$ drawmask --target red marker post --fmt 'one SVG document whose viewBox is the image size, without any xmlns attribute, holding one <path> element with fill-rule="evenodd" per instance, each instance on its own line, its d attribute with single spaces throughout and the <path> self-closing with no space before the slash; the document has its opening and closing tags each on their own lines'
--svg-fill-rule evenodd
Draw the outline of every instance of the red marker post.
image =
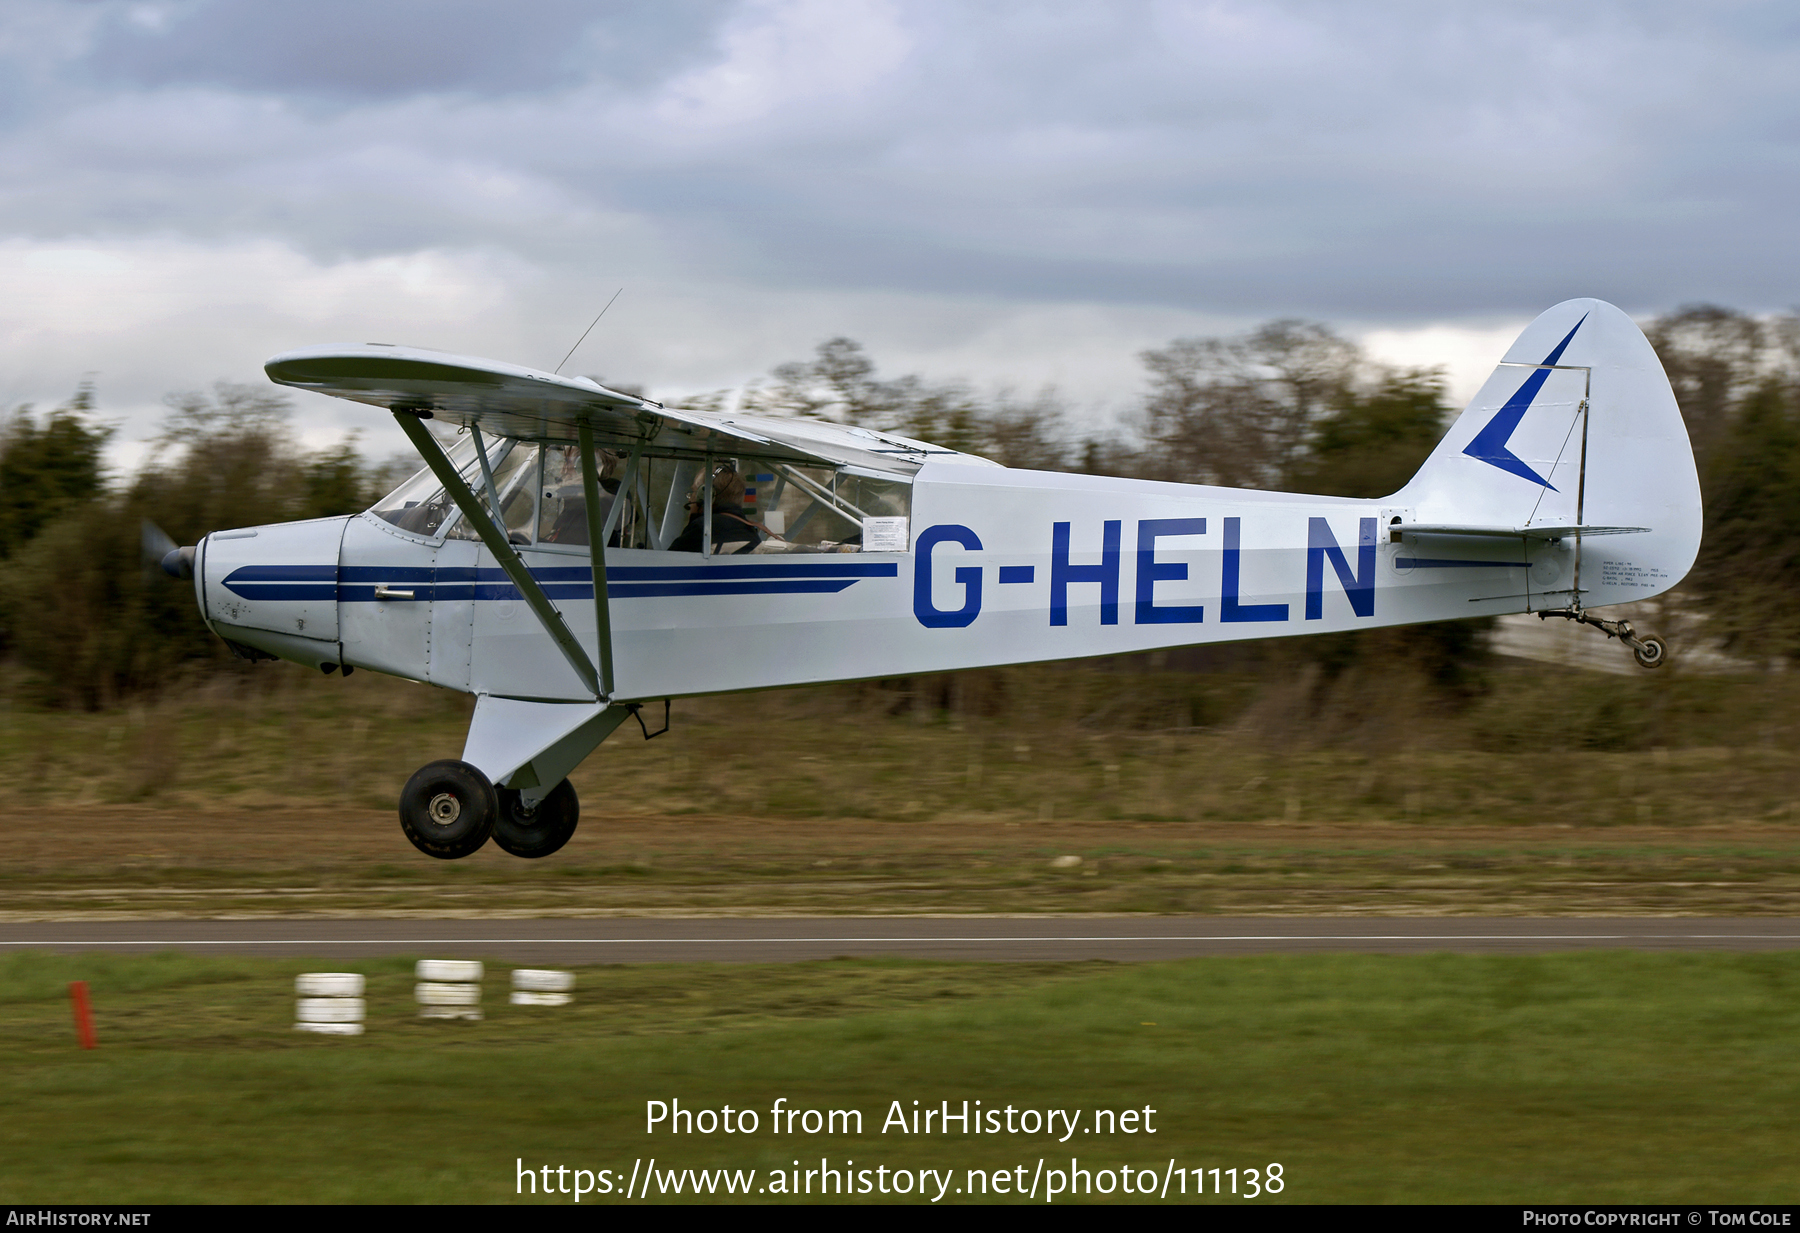
<svg viewBox="0 0 1800 1233">
<path fill-rule="evenodd" d="M 81 1047 L 85 1049 L 95 1049 L 96 1043 L 87 984 L 85 981 L 75 981 L 70 984 L 70 994 L 78 1037 Z"/>
</svg>

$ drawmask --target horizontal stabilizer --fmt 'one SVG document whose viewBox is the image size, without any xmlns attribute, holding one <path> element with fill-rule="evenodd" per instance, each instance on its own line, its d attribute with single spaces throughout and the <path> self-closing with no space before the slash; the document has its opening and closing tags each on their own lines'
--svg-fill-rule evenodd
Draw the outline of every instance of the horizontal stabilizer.
<svg viewBox="0 0 1800 1233">
<path fill-rule="evenodd" d="M 1396 539 L 1400 534 L 1426 536 L 1458 536 L 1555 540 L 1584 536 L 1616 535 L 1651 532 L 1652 528 L 1637 526 L 1568 525 L 1536 525 L 1524 527 L 1471 525 L 1423 524 L 1400 524 L 1390 528 L 1391 535 Z"/>
</svg>

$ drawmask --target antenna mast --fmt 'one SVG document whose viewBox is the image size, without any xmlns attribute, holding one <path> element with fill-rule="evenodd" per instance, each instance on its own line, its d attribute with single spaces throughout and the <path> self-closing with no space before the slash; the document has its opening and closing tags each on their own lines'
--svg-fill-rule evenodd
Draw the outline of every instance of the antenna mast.
<svg viewBox="0 0 1800 1233">
<path fill-rule="evenodd" d="M 589 326 L 552 372 L 559 375 L 561 367 L 567 362 L 610 307 L 622 293 L 622 286 L 607 303 Z"/>
</svg>

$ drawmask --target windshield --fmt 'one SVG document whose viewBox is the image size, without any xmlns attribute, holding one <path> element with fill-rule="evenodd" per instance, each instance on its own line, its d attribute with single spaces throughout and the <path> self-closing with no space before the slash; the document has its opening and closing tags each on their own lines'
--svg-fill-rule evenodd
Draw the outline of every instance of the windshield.
<svg viewBox="0 0 1800 1233">
<path fill-rule="evenodd" d="M 487 442 L 490 471 L 503 514 L 498 521 L 505 528 L 509 542 L 528 545 L 534 512 L 539 446 L 533 442 L 505 440 Z M 494 512 L 485 477 L 481 474 L 477 460 L 470 481 L 480 507 L 492 517 Z M 458 520 L 449 534 L 453 538 L 477 540 L 479 535 L 467 518 Z"/>
<path fill-rule="evenodd" d="M 374 506 L 369 512 L 402 530 L 426 537 L 435 537 L 448 519 L 456 513 L 455 505 L 431 470 L 424 467 Z M 473 441 L 465 437 L 452 444 L 447 451 L 453 463 L 466 479 L 476 469 Z"/>
</svg>

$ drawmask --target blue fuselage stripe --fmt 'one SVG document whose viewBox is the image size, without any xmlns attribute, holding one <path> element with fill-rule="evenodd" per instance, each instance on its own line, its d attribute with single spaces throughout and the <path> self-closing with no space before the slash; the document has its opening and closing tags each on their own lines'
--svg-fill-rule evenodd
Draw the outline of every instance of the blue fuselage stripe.
<svg viewBox="0 0 1800 1233">
<path fill-rule="evenodd" d="M 498 567 L 322 566 L 244 566 L 222 580 L 227 589 L 245 599 L 273 601 L 375 602 L 492 601 L 521 600 L 521 593 Z M 673 566 L 621 566 L 608 570 L 609 596 L 619 598 L 700 595 L 837 594 L 863 578 L 898 577 L 896 561 L 801 564 L 785 562 L 726 563 Z M 543 566 L 530 570 L 549 598 L 556 600 L 592 599 L 594 591 L 590 566 Z M 409 597 L 375 595 L 378 585 L 413 592 Z"/>
</svg>

